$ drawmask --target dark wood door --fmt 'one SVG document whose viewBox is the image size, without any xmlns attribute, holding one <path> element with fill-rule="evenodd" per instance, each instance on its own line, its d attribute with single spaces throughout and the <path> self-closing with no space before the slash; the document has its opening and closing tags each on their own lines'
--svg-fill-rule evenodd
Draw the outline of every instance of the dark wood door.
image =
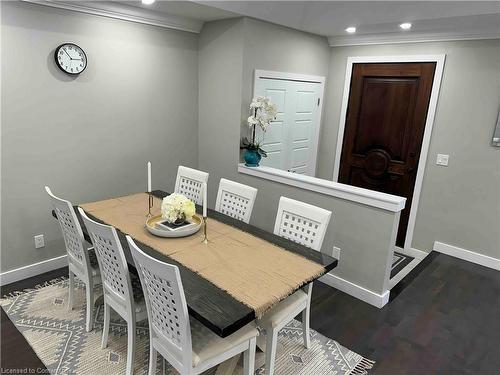
<svg viewBox="0 0 500 375">
<path fill-rule="evenodd" d="M 424 131 L 435 68 L 435 63 L 375 63 L 371 64 L 354 64 L 353 68 L 338 182 L 406 197 L 406 206 L 401 215 L 396 245 L 403 247 L 404 243 Z"/>
</svg>

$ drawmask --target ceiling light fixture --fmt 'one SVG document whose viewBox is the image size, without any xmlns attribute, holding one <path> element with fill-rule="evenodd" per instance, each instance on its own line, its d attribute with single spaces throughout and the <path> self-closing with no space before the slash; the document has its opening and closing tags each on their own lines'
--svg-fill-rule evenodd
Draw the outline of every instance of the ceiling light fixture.
<svg viewBox="0 0 500 375">
<path fill-rule="evenodd" d="M 344 30 L 348 33 L 352 33 L 351 34 L 356 32 L 356 27 L 349 27 Z"/>
<path fill-rule="evenodd" d="M 399 25 L 400 28 L 404 30 L 409 30 L 412 26 L 412 24 L 410 23 L 403 23 Z"/>
<path fill-rule="evenodd" d="M 156 0 L 142 0 L 142 4 L 149 5 L 153 4 L 155 1 Z"/>
</svg>

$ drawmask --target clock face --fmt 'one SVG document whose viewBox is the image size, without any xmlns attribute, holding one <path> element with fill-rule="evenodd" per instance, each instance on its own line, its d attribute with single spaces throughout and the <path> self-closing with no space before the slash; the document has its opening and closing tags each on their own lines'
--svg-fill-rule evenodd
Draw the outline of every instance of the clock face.
<svg viewBox="0 0 500 375">
<path fill-rule="evenodd" d="M 60 69 L 66 73 L 74 75 L 78 75 L 86 68 L 87 64 L 87 58 L 85 53 L 80 47 L 75 44 L 69 43 L 65 43 L 56 48 L 54 57 L 57 65 Z"/>
</svg>

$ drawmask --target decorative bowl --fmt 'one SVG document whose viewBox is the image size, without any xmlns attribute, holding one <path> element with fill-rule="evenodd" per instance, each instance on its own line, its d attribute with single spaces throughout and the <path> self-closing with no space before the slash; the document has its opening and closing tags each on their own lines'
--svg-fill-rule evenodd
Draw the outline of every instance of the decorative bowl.
<svg viewBox="0 0 500 375">
<path fill-rule="evenodd" d="M 171 238 L 180 237 L 184 237 L 189 236 L 196 233 L 200 230 L 202 223 L 202 219 L 197 215 L 193 216 L 189 221 L 194 225 L 188 225 L 184 227 L 180 227 L 172 230 L 167 228 L 168 227 L 158 225 L 158 223 L 164 220 L 161 215 L 157 215 L 147 219 L 145 225 L 145 226 L 150 233 L 156 236 L 163 237 Z"/>
</svg>

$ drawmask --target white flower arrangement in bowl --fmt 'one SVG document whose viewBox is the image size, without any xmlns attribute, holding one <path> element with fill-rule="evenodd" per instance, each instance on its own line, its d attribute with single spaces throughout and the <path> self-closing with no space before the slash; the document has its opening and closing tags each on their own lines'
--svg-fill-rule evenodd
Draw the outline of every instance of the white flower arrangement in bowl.
<svg viewBox="0 0 500 375">
<path fill-rule="evenodd" d="M 277 113 L 277 108 L 275 104 L 271 102 L 270 98 L 262 96 L 258 96 L 252 99 L 250 106 L 251 115 L 247 120 L 248 125 L 251 129 L 252 137 L 250 141 L 246 136 L 241 139 L 240 149 L 245 149 L 244 158 L 247 166 L 258 166 L 260 161 L 261 157 L 267 157 L 267 153 L 260 147 L 260 143 L 256 141 L 256 127 L 259 126 L 262 130 L 265 133 L 269 125 L 275 120 Z"/>
<path fill-rule="evenodd" d="M 168 223 L 181 225 L 183 223 L 194 216 L 196 212 L 196 208 L 194 202 L 189 199 L 183 195 L 177 193 L 173 193 L 163 199 L 161 207 L 162 218 L 166 220 Z"/>
</svg>

